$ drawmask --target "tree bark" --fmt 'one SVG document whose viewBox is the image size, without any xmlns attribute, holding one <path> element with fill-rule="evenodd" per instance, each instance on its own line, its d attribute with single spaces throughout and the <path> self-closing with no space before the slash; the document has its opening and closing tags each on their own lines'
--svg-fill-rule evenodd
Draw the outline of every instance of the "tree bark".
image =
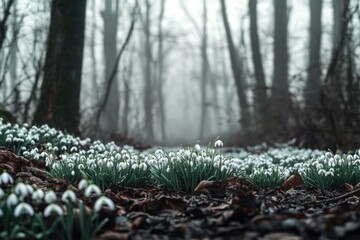
<svg viewBox="0 0 360 240">
<path fill-rule="evenodd" d="M 164 63 L 163 42 L 163 31 L 162 24 L 164 16 L 165 6 L 165 0 L 161 0 L 159 20 L 158 27 L 158 32 L 159 36 L 158 43 L 158 82 L 157 86 L 159 105 L 160 121 L 159 121 L 161 133 L 161 138 L 162 142 L 165 142 L 166 138 L 166 122 L 164 104 L 164 95 L 163 91 L 164 79 L 163 70 L 164 72 Z"/>
<path fill-rule="evenodd" d="M 262 61 L 262 57 L 261 53 L 258 33 L 257 18 L 257 0 L 249 0 L 250 29 L 250 35 L 252 51 L 252 58 L 254 67 L 256 83 L 255 88 L 254 98 L 255 110 L 255 114 L 258 125 L 259 124 L 262 131 L 266 130 L 265 128 L 267 125 L 267 96 L 265 78 Z"/>
<path fill-rule="evenodd" d="M 228 44 L 228 47 L 231 63 L 233 74 L 237 90 L 238 99 L 239 103 L 241 118 L 240 123 L 243 130 L 248 131 L 250 126 L 251 121 L 248 101 L 247 100 L 244 87 L 244 71 L 242 68 L 241 62 L 240 60 L 234 44 L 227 16 L 225 0 L 220 0 L 223 20 L 224 25 Z"/>
<path fill-rule="evenodd" d="M 75 134 L 79 134 L 79 126 L 80 118 L 79 107 L 82 69 L 84 40 L 85 17 L 86 7 L 86 0 L 53 0 L 51 6 L 51 15 L 44 72 L 44 77 L 41 89 L 40 99 L 35 112 L 33 122 L 36 124 L 48 124 L 59 129 Z"/>
<path fill-rule="evenodd" d="M 273 79 L 271 100 L 272 108 L 272 113 L 274 116 L 274 120 L 282 127 L 286 127 L 289 118 L 287 109 L 289 109 L 290 101 L 289 91 L 288 76 L 288 58 L 287 35 L 287 25 L 288 21 L 287 10 L 287 0 L 274 0 L 274 24 L 275 28 L 274 33 L 274 79 Z"/>
<path fill-rule="evenodd" d="M 207 44 L 207 7 L 206 0 L 203 0 L 203 24 L 201 46 L 201 63 L 202 67 L 201 78 L 201 83 L 200 87 L 201 91 L 201 114 L 200 119 L 201 117 L 200 124 L 200 139 L 204 139 L 204 133 L 207 126 L 208 121 L 207 110 L 207 95 L 208 71 L 208 66 L 207 61 L 208 63 Z"/>
<path fill-rule="evenodd" d="M 110 76 L 114 67 L 118 67 L 115 64 L 116 59 L 117 47 L 116 45 L 117 41 L 118 15 L 118 3 L 113 5 L 113 0 L 105 0 L 105 9 L 102 13 L 104 23 L 103 42 L 105 65 L 105 71 L 106 87 L 109 83 Z M 102 127 L 105 131 L 114 132 L 118 131 L 120 100 L 119 88 L 118 79 L 118 75 L 116 74 L 113 79 L 110 86 L 110 91 L 103 94 L 109 94 L 107 103 L 103 112 L 103 118 Z"/>
<path fill-rule="evenodd" d="M 322 11 L 322 0 L 315 0 L 317 1 L 309 0 L 310 8 L 310 45 L 309 60 L 308 73 L 307 80 L 304 92 L 305 96 L 305 106 L 308 112 L 317 111 L 320 106 L 321 79 L 320 54 L 321 47 L 322 25 L 321 21 Z"/>
<path fill-rule="evenodd" d="M 152 57 L 152 52 L 150 38 L 150 4 L 149 0 L 146 0 L 146 11 L 144 31 L 145 37 L 145 59 L 146 57 L 144 76 L 145 83 L 144 96 L 145 119 L 146 140 L 151 141 L 154 139 L 153 122 L 153 113 L 152 115 L 153 107 L 153 99 L 151 87 L 152 87 L 152 73 L 151 69 Z"/>
</svg>

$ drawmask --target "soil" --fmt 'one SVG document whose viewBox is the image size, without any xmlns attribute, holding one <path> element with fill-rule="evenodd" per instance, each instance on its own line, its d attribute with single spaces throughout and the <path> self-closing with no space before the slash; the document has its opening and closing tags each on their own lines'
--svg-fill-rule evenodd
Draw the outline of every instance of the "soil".
<svg viewBox="0 0 360 240">
<path fill-rule="evenodd" d="M 108 217 L 110 221 L 105 226 L 96 239 L 237 239 L 359 239 L 360 229 L 360 204 L 359 197 L 360 187 L 347 185 L 343 189 L 323 192 L 319 190 L 305 187 L 298 175 L 293 175 L 281 187 L 274 189 L 258 189 L 243 178 L 231 178 L 224 182 L 202 181 L 192 193 L 188 193 L 180 191 L 170 191 L 150 186 L 142 188 L 131 188 L 115 187 L 104 191 L 105 195 L 114 201 L 116 205 L 116 211 L 109 211 L 105 207 L 101 211 L 101 218 Z M 72 189 L 79 198 L 83 198 L 82 193 L 75 187 L 63 179 L 50 179 L 46 173 L 45 167 L 33 160 L 20 157 L 7 150 L 0 150 L 0 169 L 6 169 L 15 179 L 20 178 L 36 187 L 44 189 L 51 189 L 60 194 L 68 188 Z M 95 199 L 90 198 L 85 202 L 90 208 L 94 203 Z M 78 237 L 74 230 L 74 239 Z"/>
</svg>

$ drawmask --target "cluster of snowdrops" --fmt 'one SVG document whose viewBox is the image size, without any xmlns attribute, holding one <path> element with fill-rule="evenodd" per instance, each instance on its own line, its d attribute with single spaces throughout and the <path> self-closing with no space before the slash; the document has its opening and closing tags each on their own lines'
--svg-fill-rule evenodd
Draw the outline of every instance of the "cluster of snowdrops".
<svg viewBox="0 0 360 240">
<path fill-rule="evenodd" d="M 117 186 L 128 187 L 142 187 L 147 184 L 171 190 L 193 191 L 201 180 L 213 180 L 222 181 L 230 177 L 239 176 L 244 177 L 259 188 L 272 188 L 280 186 L 288 177 L 295 173 L 299 173 L 306 186 L 318 188 L 323 191 L 341 187 L 346 183 L 356 185 L 360 180 L 360 151 L 340 155 L 326 151 L 299 149 L 285 144 L 263 150 L 255 148 L 250 149 L 224 149 L 222 141 L 218 139 L 206 146 L 201 146 L 197 144 L 176 149 L 155 148 L 145 151 L 139 151 L 129 146 L 120 147 L 112 143 L 105 144 L 99 141 L 93 141 L 72 136 L 44 125 L 39 127 L 26 125 L 6 124 L 0 119 L 0 146 L 10 150 L 19 155 L 45 162 L 50 177 L 63 178 L 73 184 L 83 184 L 78 187 L 85 192 L 84 196 L 88 197 L 92 194 L 99 198 L 92 209 L 91 218 L 86 218 L 84 211 L 84 201 L 74 198 L 70 190 L 63 192 L 62 196 L 48 197 L 55 194 L 51 190 L 47 192 L 21 182 L 14 183 L 12 178 L 5 171 L 0 177 L 0 185 L 5 184 L 5 188 L 0 188 L 0 215 L 4 223 L 1 227 L 0 237 L 15 237 L 24 233 L 39 238 L 45 238 L 53 233 L 55 229 L 63 229 L 61 238 L 70 239 L 70 235 L 66 237 L 66 233 L 72 232 L 74 217 L 70 213 L 74 207 L 80 209 L 80 220 L 84 239 L 89 239 L 96 234 L 105 223 L 106 219 L 99 219 L 97 213 L 102 205 L 111 209 L 115 208 L 111 200 L 101 195 L 101 191 Z M 45 225 L 47 217 L 57 218 L 51 226 Z M 24 223 L 22 215 L 26 215 L 28 229 L 21 226 L 20 222 Z M 41 237 L 35 234 L 31 229 L 43 229 Z M 48 206 L 37 207 L 40 203 Z M 57 199 L 61 203 L 54 203 Z M 31 204 L 26 201 L 30 200 Z"/>
</svg>

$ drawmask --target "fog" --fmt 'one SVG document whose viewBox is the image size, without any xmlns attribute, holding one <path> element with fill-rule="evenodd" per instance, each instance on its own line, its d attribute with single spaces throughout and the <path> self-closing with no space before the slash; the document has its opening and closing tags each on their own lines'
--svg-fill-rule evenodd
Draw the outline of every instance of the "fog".
<svg viewBox="0 0 360 240">
<path fill-rule="evenodd" d="M 242 84 L 240 89 L 235 76 L 231 52 L 222 14 L 220 0 L 195 1 L 185 0 L 147 0 L 142 1 L 88 0 L 86 6 L 85 29 L 81 79 L 80 116 L 80 134 L 94 138 L 119 134 L 124 137 L 137 139 L 145 142 L 166 145 L 193 144 L 199 140 L 205 144 L 219 136 L 230 141 L 241 133 L 256 132 L 261 128 L 256 118 L 257 114 L 256 103 L 257 76 L 253 61 L 252 37 L 250 33 L 249 0 L 226 1 L 226 12 L 239 65 Z M 16 1 L 9 17 L 7 34 L 1 52 L 1 107 L 13 113 L 19 122 L 31 122 L 39 99 L 47 48 L 51 4 L 47 1 L 24 1 Z M 287 19 L 283 20 L 287 33 L 282 41 L 287 50 L 287 76 L 284 81 L 288 84 L 287 94 L 291 97 L 292 108 L 283 112 L 301 111 L 305 108 L 304 93 L 309 73 L 310 33 L 310 0 L 289 0 L 280 2 L 286 3 Z M 264 89 L 269 98 L 276 96 L 274 81 L 275 75 L 275 14 L 274 1 L 258 0 L 257 5 L 257 31 L 265 82 Z M 319 66 L 321 82 L 325 82 L 334 50 L 334 1 L 324 0 L 321 7 L 321 42 Z M 359 16 L 352 18 L 348 28 L 355 40 L 359 36 Z M 244 101 L 249 105 L 248 112 L 252 119 L 250 125 L 244 124 L 244 107 L 239 107 Z M 298 119 L 290 117 L 286 121 L 291 127 L 298 126 Z M 354 57 L 354 76 L 358 69 L 358 58 Z M 350 11 L 357 8 L 357 0 L 350 2 Z M 359 50 L 354 41 L 353 50 L 355 56 Z M 245 99 L 239 99 L 239 91 L 243 92 Z M 133 20 L 135 29 L 129 32 Z M 0 5 L 5 10 L 6 1 Z M 119 62 L 115 60 L 121 51 Z M 95 117 L 99 114 L 98 125 Z M 109 93 L 105 91 L 109 84 Z M 272 125 L 265 128 L 272 129 Z"/>
</svg>

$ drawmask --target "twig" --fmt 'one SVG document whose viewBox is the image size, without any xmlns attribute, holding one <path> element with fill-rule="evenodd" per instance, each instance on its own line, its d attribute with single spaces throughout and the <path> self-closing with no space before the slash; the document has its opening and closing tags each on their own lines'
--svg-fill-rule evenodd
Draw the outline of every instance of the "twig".
<svg viewBox="0 0 360 240">
<path fill-rule="evenodd" d="M 320 201 L 319 201 L 314 204 L 318 204 L 331 202 L 340 200 L 356 194 L 360 192 L 360 188 L 358 188 L 352 191 L 339 196 L 328 199 L 327 199 Z"/>
</svg>

